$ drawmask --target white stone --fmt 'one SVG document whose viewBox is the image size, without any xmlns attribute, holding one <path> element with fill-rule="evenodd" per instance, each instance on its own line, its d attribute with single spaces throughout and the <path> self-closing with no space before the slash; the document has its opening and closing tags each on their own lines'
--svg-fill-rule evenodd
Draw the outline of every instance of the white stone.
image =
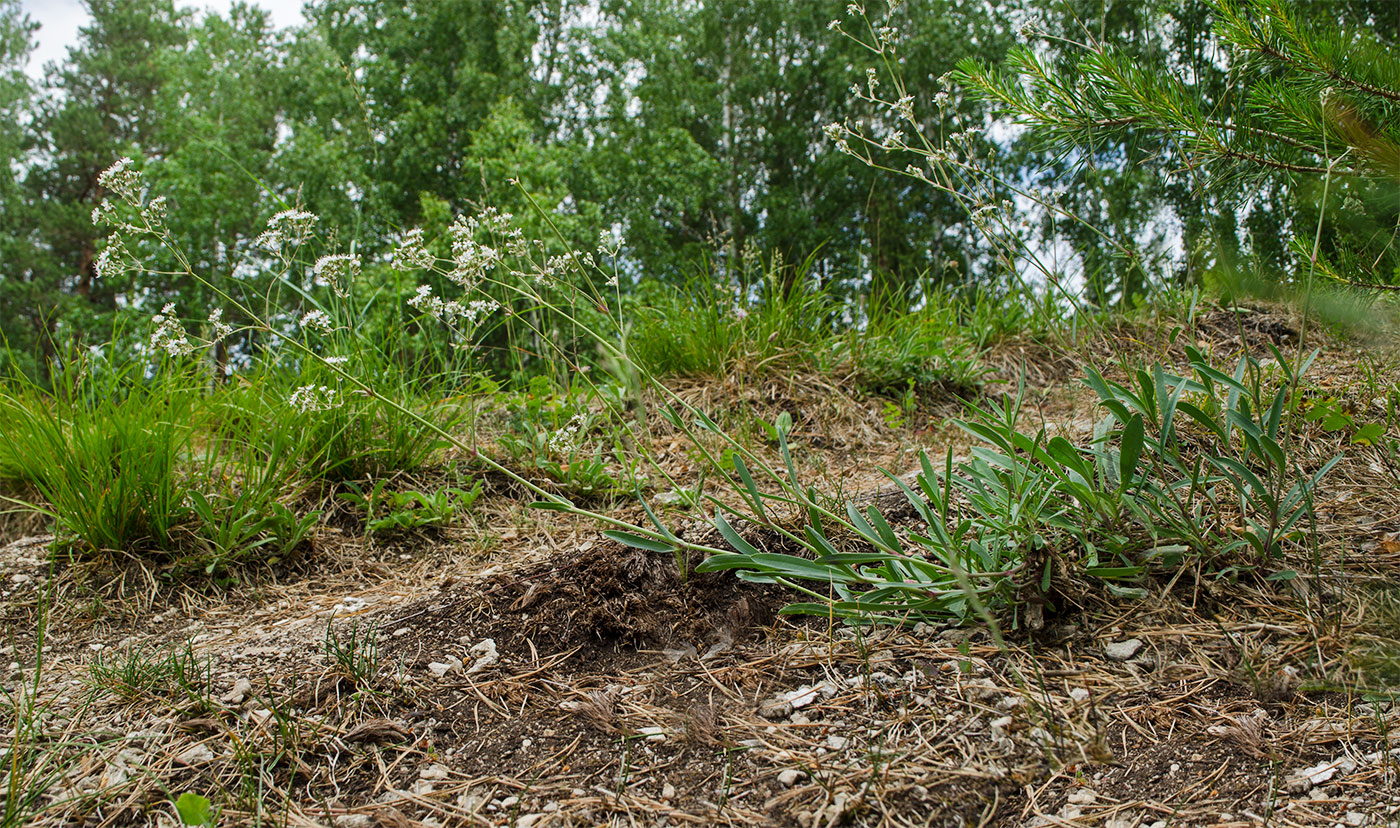
<svg viewBox="0 0 1400 828">
<path fill-rule="evenodd" d="M 463 665 L 462 660 L 453 655 L 448 655 L 443 662 L 430 662 L 427 669 L 436 676 L 440 678 L 446 676 L 447 674 L 456 672 L 462 669 Z"/>
<path fill-rule="evenodd" d="M 1079 687 L 1071 690 L 1069 695 L 1072 700 L 1077 703 L 1084 703 L 1090 698 L 1090 692 L 1085 688 Z"/>
<path fill-rule="evenodd" d="M 1126 661 L 1134 657 L 1142 647 L 1144 643 L 1139 639 L 1131 638 L 1123 641 L 1109 643 L 1104 646 L 1104 651 L 1107 658 L 1116 661 Z"/>
<path fill-rule="evenodd" d="M 211 761 L 215 758 L 213 751 L 206 745 L 202 743 L 198 743 L 184 750 L 176 756 L 176 761 L 188 765 L 202 764 Z"/>
<path fill-rule="evenodd" d="M 231 690 L 220 698 L 221 703 L 232 705 L 241 705 L 247 697 L 253 693 L 253 684 L 246 678 L 239 678 L 235 682 Z"/>
<path fill-rule="evenodd" d="M 849 738 L 835 734 L 827 735 L 826 744 L 830 749 L 839 751 L 845 749 L 849 742 Z"/>
<path fill-rule="evenodd" d="M 423 780 L 436 781 L 442 781 L 448 779 L 449 775 L 449 770 L 444 765 L 437 763 L 433 763 L 424 768 L 420 771 L 419 778 Z"/>
<path fill-rule="evenodd" d="M 470 648 L 469 654 L 479 654 L 475 661 L 467 671 L 468 676 L 479 672 L 496 663 L 499 657 L 495 640 L 488 637 Z"/>
<path fill-rule="evenodd" d="M 806 776 L 806 773 L 797 769 L 789 768 L 779 773 L 777 779 L 778 783 L 784 787 L 791 787 Z"/>
<path fill-rule="evenodd" d="M 1070 793 L 1066 801 L 1072 805 L 1093 805 L 1097 800 L 1097 795 L 1093 790 L 1086 788 L 1081 788 Z"/>
</svg>

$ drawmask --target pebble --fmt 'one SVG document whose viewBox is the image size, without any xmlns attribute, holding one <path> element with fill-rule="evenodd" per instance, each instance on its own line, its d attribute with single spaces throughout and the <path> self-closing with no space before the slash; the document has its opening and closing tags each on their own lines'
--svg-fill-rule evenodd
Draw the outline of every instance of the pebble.
<svg viewBox="0 0 1400 828">
<path fill-rule="evenodd" d="M 835 734 L 827 735 L 826 744 L 831 750 L 841 750 L 845 749 L 849 742 L 849 738 Z"/>
<path fill-rule="evenodd" d="M 1077 703 L 1084 703 L 1089 699 L 1090 693 L 1087 689 L 1082 687 L 1072 689 L 1069 694 L 1070 698 Z"/>
<path fill-rule="evenodd" d="M 1107 658 L 1116 661 L 1126 661 L 1134 657 L 1142 647 L 1144 643 L 1139 639 L 1131 638 L 1123 641 L 1109 643 L 1104 646 L 1104 651 Z"/>
<path fill-rule="evenodd" d="M 789 768 L 779 773 L 777 780 L 783 787 L 791 787 L 806 776 L 805 772 L 797 769 Z"/>
<path fill-rule="evenodd" d="M 659 742 L 664 741 L 666 737 L 664 729 L 658 726 L 649 726 L 637 729 L 638 734 L 644 736 L 648 742 Z"/>
<path fill-rule="evenodd" d="M 442 781 L 448 779 L 449 775 L 449 770 L 444 765 L 437 763 L 429 765 L 420 771 L 419 778 L 423 780 L 436 781 Z"/>
<path fill-rule="evenodd" d="M 1097 795 L 1093 790 L 1086 788 L 1081 788 L 1070 793 L 1066 801 L 1072 805 L 1093 805 L 1097 800 Z"/>
<path fill-rule="evenodd" d="M 671 801 L 676 798 L 677 792 L 673 784 L 668 782 L 663 785 L 661 793 L 661 799 L 664 801 Z"/>
<path fill-rule="evenodd" d="M 463 665 L 462 660 L 452 655 L 447 655 L 444 662 L 430 662 L 427 669 L 436 676 L 440 678 L 450 673 L 456 672 L 462 669 Z"/>
<path fill-rule="evenodd" d="M 176 756 L 176 761 L 188 765 L 202 764 L 211 761 L 215 758 L 211 749 L 203 743 L 198 743 L 186 749 Z"/>
<path fill-rule="evenodd" d="M 468 676 L 479 672 L 496 663 L 499 657 L 495 640 L 488 637 L 470 648 L 469 653 L 474 654 L 480 654 L 470 668 L 466 672 Z"/>
<path fill-rule="evenodd" d="M 519 796 L 511 795 L 500 800 L 500 807 L 507 809 L 512 808 L 520 802 Z"/>
<path fill-rule="evenodd" d="M 239 678 L 235 682 L 231 690 L 226 694 L 220 698 L 220 701 L 229 705 L 241 705 L 247 697 L 253 693 L 253 684 L 246 678 Z"/>
</svg>

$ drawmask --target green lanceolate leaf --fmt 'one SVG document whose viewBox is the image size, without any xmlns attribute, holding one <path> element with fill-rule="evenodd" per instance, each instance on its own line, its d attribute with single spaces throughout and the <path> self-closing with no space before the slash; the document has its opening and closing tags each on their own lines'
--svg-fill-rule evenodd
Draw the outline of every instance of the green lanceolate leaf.
<svg viewBox="0 0 1400 828">
<path fill-rule="evenodd" d="M 675 548 L 674 544 L 661 540 L 651 538 L 619 530 L 604 530 L 603 535 L 625 545 L 649 551 L 660 552 L 672 552 Z"/>
</svg>

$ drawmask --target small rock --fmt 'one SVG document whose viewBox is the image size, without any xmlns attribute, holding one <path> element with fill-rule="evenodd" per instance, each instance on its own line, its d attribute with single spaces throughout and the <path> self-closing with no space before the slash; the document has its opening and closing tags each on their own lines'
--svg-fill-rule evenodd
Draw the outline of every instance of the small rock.
<svg viewBox="0 0 1400 828">
<path fill-rule="evenodd" d="M 1090 693 L 1086 688 L 1078 687 L 1071 690 L 1069 695 L 1072 700 L 1077 703 L 1084 703 L 1089 699 Z"/>
<path fill-rule="evenodd" d="M 777 780 L 780 785 L 790 788 L 807 775 L 799 769 L 788 768 L 778 774 Z"/>
<path fill-rule="evenodd" d="M 423 780 L 434 781 L 442 781 L 448 779 L 449 775 L 449 770 L 444 765 L 437 763 L 429 765 L 420 771 L 419 778 Z"/>
<path fill-rule="evenodd" d="M 474 654 L 479 654 L 470 668 L 465 672 L 468 676 L 479 672 L 496 663 L 499 658 L 495 640 L 488 637 L 470 648 L 469 653 Z"/>
<path fill-rule="evenodd" d="M 337 604 L 332 609 L 332 616 L 352 614 L 365 608 L 367 603 L 365 599 L 357 596 L 352 596 Z"/>
<path fill-rule="evenodd" d="M 520 801 L 519 796 L 511 795 L 500 800 L 499 804 L 504 809 L 510 809 L 517 805 Z"/>
<path fill-rule="evenodd" d="M 362 814 L 344 814 L 335 817 L 333 821 L 335 828 L 374 828 L 376 821 L 370 816 Z"/>
<path fill-rule="evenodd" d="M 462 660 L 452 655 L 448 655 L 443 662 L 430 662 L 428 666 L 428 670 L 439 678 L 443 677 L 449 673 L 453 673 L 462 669 L 463 665 Z"/>
<path fill-rule="evenodd" d="M 671 801 L 675 799 L 677 792 L 673 784 L 668 782 L 663 785 L 661 793 L 661 799 L 664 801 Z"/>
<path fill-rule="evenodd" d="M 531 828 L 541 820 L 545 818 L 545 814 L 541 813 L 535 814 L 526 814 L 519 817 L 515 822 L 516 828 Z"/>
<path fill-rule="evenodd" d="M 231 690 L 220 698 L 221 702 L 228 705 L 240 705 L 253 691 L 253 684 L 246 678 L 239 678 L 235 682 Z"/>
<path fill-rule="evenodd" d="M 194 765 L 206 763 L 212 761 L 215 757 L 213 751 L 206 745 L 202 743 L 198 743 L 184 750 L 176 756 L 175 761 L 187 765 Z"/>
<path fill-rule="evenodd" d="M 1104 652 L 1107 658 L 1116 661 L 1127 661 L 1136 655 L 1143 645 L 1142 640 L 1132 638 L 1122 641 L 1109 643 L 1104 646 Z"/>
<path fill-rule="evenodd" d="M 409 790 L 415 796 L 425 797 L 434 793 L 435 788 L 433 780 L 419 779 L 412 783 Z"/>
<path fill-rule="evenodd" d="M 1081 788 L 1070 793 L 1066 801 L 1072 805 L 1093 805 L 1097 800 L 1097 795 L 1093 790 L 1086 788 Z"/>
<path fill-rule="evenodd" d="M 833 750 L 844 750 L 849 742 L 849 738 L 835 734 L 827 735 L 826 746 Z"/>
<path fill-rule="evenodd" d="M 645 737 L 648 742 L 659 742 L 664 741 L 666 737 L 664 729 L 658 726 L 650 726 L 637 729 L 638 734 Z"/>
<path fill-rule="evenodd" d="M 1368 821 L 1368 816 L 1365 812 L 1357 811 L 1348 811 L 1344 816 L 1345 821 L 1348 825 L 1355 826 L 1364 826 Z"/>
</svg>

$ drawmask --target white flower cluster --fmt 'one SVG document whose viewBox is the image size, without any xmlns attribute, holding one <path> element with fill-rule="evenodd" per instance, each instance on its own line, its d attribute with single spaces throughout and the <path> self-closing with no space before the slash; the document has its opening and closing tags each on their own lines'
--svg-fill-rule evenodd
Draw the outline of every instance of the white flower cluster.
<svg viewBox="0 0 1400 828">
<path fill-rule="evenodd" d="M 580 412 L 571 417 L 567 424 L 552 435 L 548 442 L 548 447 L 551 453 L 557 456 L 571 455 L 578 448 L 578 433 L 581 426 L 585 424 L 586 420 L 584 413 Z"/>
<path fill-rule="evenodd" d="M 335 390 L 326 386 L 307 385 L 300 387 L 293 391 L 288 400 L 289 405 L 300 413 L 328 410 L 337 406 L 337 396 Z"/>
<path fill-rule="evenodd" d="M 174 303 L 167 303 L 159 314 L 155 315 L 152 320 L 156 327 L 150 336 L 149 344 L 154 349 L 164 351 L 173 357 L 180 357 L 191 353 L 195 350 L 188 340 L 187 333 L 179 319 L 174 316 L 175 307 Z"/>
<path fill-rule="evenodd" d="M 461 320 L 469 329 L 499 308 L 499 303 L 489 298 L 469 301 L 464 303 L 453 300 L 444 300 L 431 294 L 432 286 L 424 285 L 418 288 L 415 296 L 408 301 L 409 305 L 422 312 L 448 324 Z"/>
<path fill-rule="evenodd" d="M 333 331 L 333 325 L 331 319 L 323 310 L 315 309 L 304 314 L 301 318 L 299 324 L 301 328 L 328 335 Z"/>
<path fill-rule="evenodd" d="M 345 296 L 347 286 L 358 279 L 361 273 L 361 260 L 357 254 L 330 254 L 321 256 L 314 264 L 313 271 L 315 277 L 328 283 L 337 294 Z"/>
<path fill-rule="evenodd" d="M 402 243 L 395 251 L 392 265 L 395 269 L 403 271 L 425 269 L 431 267 L 435 264 L 435 257 L 425 248 L 423 232 L 421 228 L 415 228 L 406 233 Z"/>
<path fill-rule="evenodd" d="M 212 311 L 208 317 L 208 321 L 211 325 L 213 336 L 212 342 L 217 343 L 233 333 L 233 327 L 223 321 L 223 311 L 220 307 Z"/>
<path fill-rule="evenodd" d="M 165 196 L 160 196 L 150 201 L 142 210 L 141 214 L 146 223 L 153 229 L 157 230 L 165 225 L 168 215 Z"/>
<path fill-rule="evenodd" d="M 96 277 L 100 279 L 107 278 L 118 275 L 126 269 L 129 256 L 121 237 L 114 234 L 108 240 L 102 251 L 96 257 L 93 264 Z"/>
<path fill-rule="evenodd" d="M 453 281 L 467 289 L 474 287 L 503 261 L 504 255 L 501 250 L 488 244 L 476 242 L 478 231 L 503 238 L 506 243 L 506 252 L 515 255 L 522 255 L 528 250 L 519 228 L 511 226 L 512 214 L 498 212 L 492 207 L 475 216 L 459 216 L 449 228 L 452 246 L 453 269 L 447 274 Z"/>
<path fill-rule="evenodd" d="M 318 221 L 318 217 L 311 213 L 302 210 L 290 209 L 279 212 L 268 220 L 268 229 L 255 240 L 255 246 L 278 255 L 282 254 L 284 247 L 298 247 L 309 238 L 312 227 Z"/>
<path fill-rule="evenodd" d="M 1044 31 L 1039 21 L 1035 18 L 1031 16 L 1018 27 L 1017 34 L 1018 39 L 1024 43 L 1028 43 L 1039 35 Z"/>
<path fill-rule="evenodd" d="M 914 106 L 914 97 L 911 95 L 905 95 L 891 105 L 891 108 L 895 110 L 900 118 L 913 124 L 914 120 L 913 108 Z"/>
<path fill-rule="evenodd" d="M 141 173 L 133 168 L 134 161 L 128 157 L 123 157 L 99 174 L 98 181 L 99 185 L 112 192 L 125 201 L 135 204 L 140 202 L 140 193 Z"/>
</svg>

